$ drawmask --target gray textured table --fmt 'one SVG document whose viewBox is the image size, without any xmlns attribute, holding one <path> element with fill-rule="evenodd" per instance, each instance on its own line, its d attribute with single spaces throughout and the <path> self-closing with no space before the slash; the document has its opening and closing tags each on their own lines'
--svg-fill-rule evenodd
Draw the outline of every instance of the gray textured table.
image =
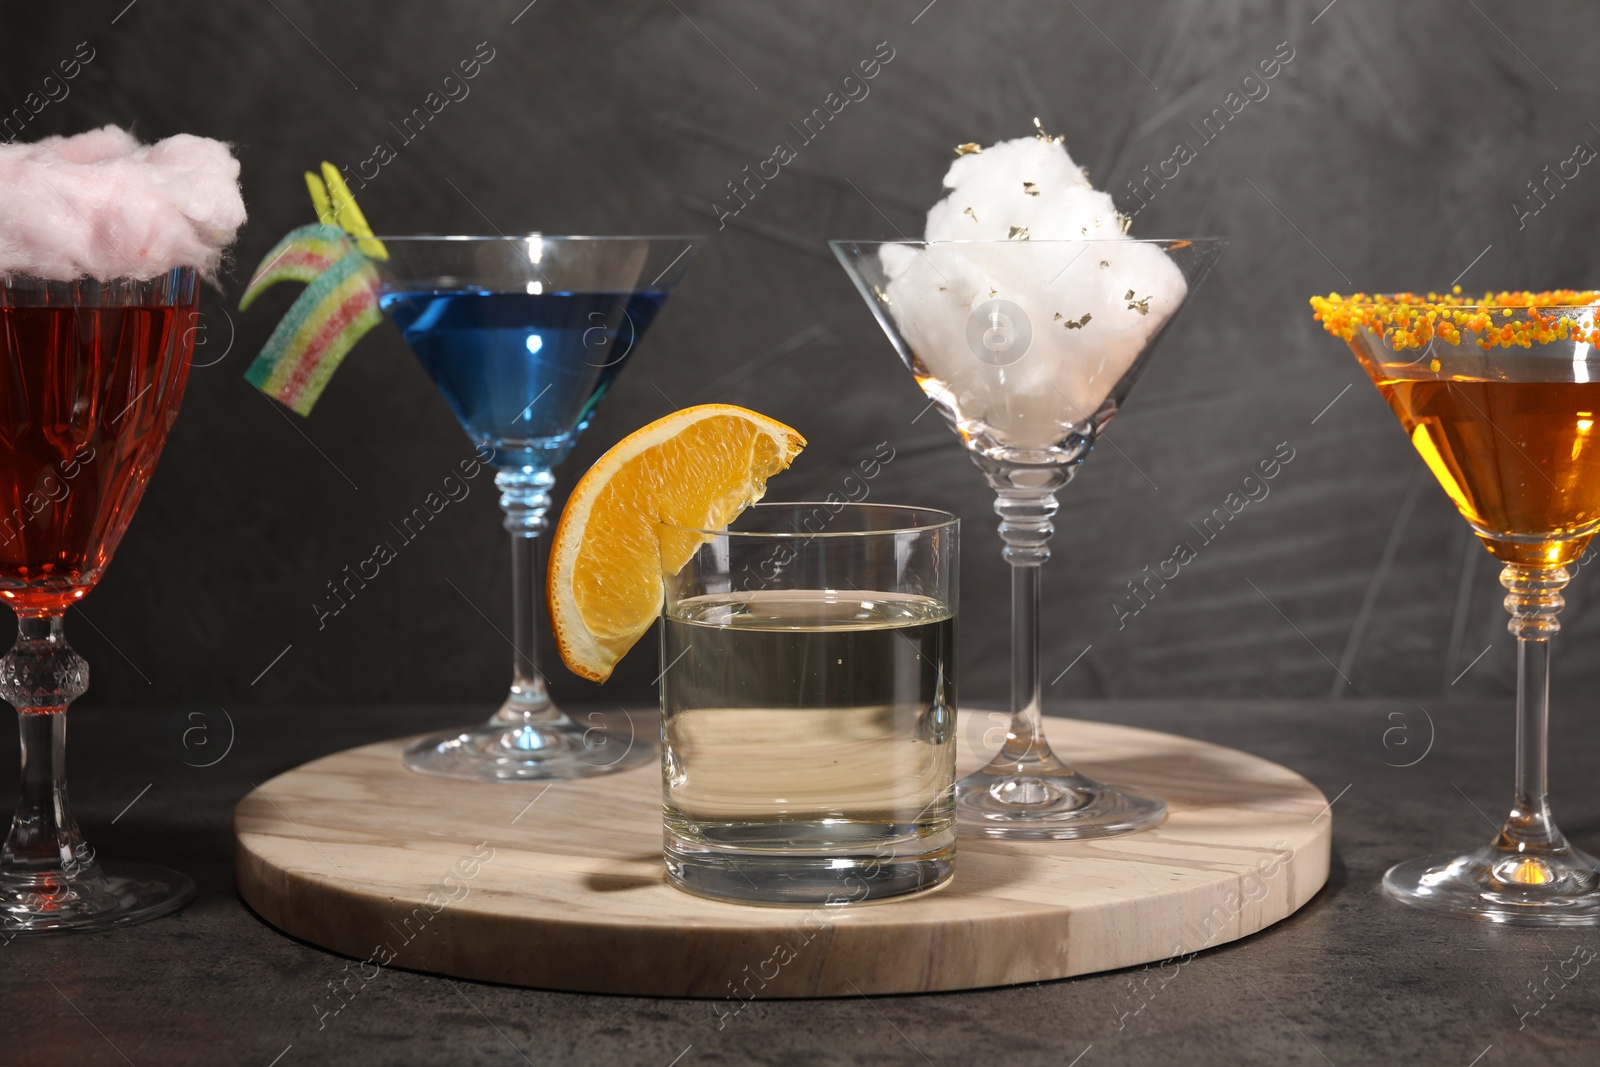
<svg viewBox="0 0 1600 1067">
<path fill-rule="evenodd" d="M 1200 954 L 1188 962 L 1029 986 L 956 994 L 753 1004 L 719 1022 L 723 1004 L 567 994 L 488 986 L 391 969 L 348 980 L 342 1011 L 329 986 L 347 979 L 347 961 L 285 937 L 255 917 L 233 893 L 229 820 L 233 805 L 251 785 L 317 755 L 363 742 L 472 718 L 438 708 L 328 708 L 74 712 L 69 765 L 78 815 L 102 855 L 159 861 L 191 872 L 200 886 L 197 900 L 177 916 L 111 934 L 16 940 L 0 948 L 0 986 L 9 1009 L 0 1063 L 35 1064 L 518 1064 L 964 1064 L 1323 1064 L 1418 1063 L 1485 1067 L 1512 1062 L 1594 1064 L 1600 1053 L 1600 931 L 1498 929 L 1411 912 L 1382 898 L 1376 884 L 1386 865 L 1428 849 L 1478 844 L 1505 808 L 1511 770 L 1510 700 L 1426 707 L 1406 702 L 1125 703 L 1072 706 L 1071 713 L 1184 733 L 1266 755 L 1307 775 L 1335 800 L 1335 853 L 1331 883 L 1302 912 L 1262 935 Z M 1600 852 L 1600 796 L 1589 785 L 1600 748 L 1600 729 L 1577 700 L 1557 700 L 1552 768 L 1557 812 L 1577 843 Z M 14 785 L 14 741 L 6 741 L 0 790 Z"/>
</svg>

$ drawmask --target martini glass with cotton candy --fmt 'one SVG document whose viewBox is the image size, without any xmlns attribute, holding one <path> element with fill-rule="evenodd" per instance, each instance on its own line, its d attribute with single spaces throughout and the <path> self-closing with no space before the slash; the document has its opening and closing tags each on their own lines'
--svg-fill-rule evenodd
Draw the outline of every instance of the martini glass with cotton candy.
<svg viewBox="0 0 1600 1067">
<path fill-rule="evenodd" d="M 191 879 L 160 867 L 103 860 L 84 839 L 68 803 L 64 769 L 66 707 L 89 687 L 88 665 L 65 640 L 65 613 L 96 586 L 133 516 L 176 417 L 192 355 L 200 277 L 213 277 L 245 214 L 238 186 L 239 166 L 224 143 L 181 134 L 147 147 L 119 128 L 109 126 L 79 136 L 0 146 L 0 596 L 18 617 L 18 639 L 0 662 L 0 695 L 19 712 L 22 761 L 20 800 L 0 857 L 0 935 L 61 930 L 93 930 L 151 919 L 181 907 L 195 892 Z"/>
<path fill-rule="evenodd" d="M 1074 770 L 1053 753 L 1043 734 L 1038 656 L 1041 582 L 1059 489 L 1068 483 L 1130 391 L 1153 346 L 1220 254 L 1224 239 L 1140 240 L 1131 238 L 1109 195 L 1094 190 L 1059 140 L 1043 133 L 982 149 L 964 144 L 944 181 L 951 193 L 928 212 L 926 241 L 830 241 L 838 258 L 932 404 L 943 413 L 994 490 L 1004 557 L 1012 567 L 1012 717 L 1004 745 L 990 764 L 957 783 L 957 809 L 964 823 L 992 837 L 1069 838 L 1127 833 L 1157 825 L 1166 814 L 1160 797 L 1104 784 Z"/>
</svg>

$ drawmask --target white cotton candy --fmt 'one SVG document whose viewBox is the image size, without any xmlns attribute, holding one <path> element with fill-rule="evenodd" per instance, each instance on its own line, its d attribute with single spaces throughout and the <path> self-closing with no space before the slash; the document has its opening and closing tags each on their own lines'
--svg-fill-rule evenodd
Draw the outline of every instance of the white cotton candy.
<svg viewBox="0 0 1600 1067">
<path fill-rule="evenodd" d="M 1095 412 L 1187 295 L 1187 284 L 1179 269 L 1158 246 L 1136 242 L 1125 234 L 1110 195 L 1094 190 L 1060 142 L 1029 136 L 956 158 L 944 180 L 951 193 L 928 212 L 925 250 L 889 245 L 880 250 L 889 312 L 927 374 L 931 391 L 955 408 L 959 424 L 981 446 L 1033 452 L 1052 450 Z M 1019 307 L 1033 338 L 1021 358 L 973 351 L 973 316 L 993 299 Z"/>
<path fill-rule="evenodd" d="M 121 128 L 110 125 L 71 137 L 51 137 L 32 144 L 0 144 L 0 276 L 20 274 L 52 280 L 132 278 L 146 280 L 180 266 L 192 266 L 208 277 L 214 277 L 246 214 L 238 183 L 240 167 L 225 143 L 182 133 L 146 147 Z"/>
</svg>

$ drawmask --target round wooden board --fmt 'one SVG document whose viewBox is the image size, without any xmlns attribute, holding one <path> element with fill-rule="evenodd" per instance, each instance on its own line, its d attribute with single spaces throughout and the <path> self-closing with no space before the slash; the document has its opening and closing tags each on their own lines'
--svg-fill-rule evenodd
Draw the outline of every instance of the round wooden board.
<svg viewBox="0 0 1600 1067">
<path fill-rule="evenodd" d="M 421 776 L 401 766 L 403 739 L 368 745 L 318 759 L 268 781 L 241 800 L 234 816 L 238 891 L 257 914 L 291 935 L 363 961 L 360 970 L 390 965 L 466 978 L 570 991 L 747 999 L 955 990 L 1053 979 L 1168 959 L 1250 935 L 1295 912 L 1321 888 L 1328 875 L 1332 816 L 1323 793 L 1297 774 L 1249 754 L 1178 736 L 1107 724 L 1051 718 L 1046 727 L 1056 750 L 1093 776 L 1159 791 L 1171 807 L 1167 822 L 1152 831 L 1109 839 L 1021 842 L 960 836 L 955 877 L 946 888 L 922 896 L 842 908 L 779 908 L 727 904 L 687 895 L 665 884 L 661 855 L 659 764 L 580 781 L 482 784 Z M 985 712 L 963 712 L 961 773 L 984 761 L 966 745 L 991 727 Z M 656 712 L 632 716 L 639 743 L 658 734 Z"/>
</svg>

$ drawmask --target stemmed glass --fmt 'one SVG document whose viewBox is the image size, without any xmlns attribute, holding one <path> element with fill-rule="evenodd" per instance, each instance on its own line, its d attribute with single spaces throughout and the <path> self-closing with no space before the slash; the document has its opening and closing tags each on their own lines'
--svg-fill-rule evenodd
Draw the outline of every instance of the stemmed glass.
<svg viewBox="0 0 1600 1067">
<path fill-rule="evenodd" d="M 995 492 L 1004 559 L 1012 566 L 1012 714 L 1005 743 L 990 764 L 957 782 L 957 814 L 968 827 L 993 838 L 1070 838 L 1127 833 L 1154 826 L 1166 816 L 1160 797 L 1104 784 L 1074 770 L 1054 754 L 1043 733 L 1039 662 L 1041 566 L 1048 557 L 1058 490 L 1068 483 L 1126 397 L 1157 339 L 1215 262 L 1226 240 L 1202 238 L 1189 240 L 1142 240 L 915 242 L 832 241 L 832 248 L 918 384 L 951 425 Z"/>
<path fill-rule="evenodd" d="M 22 760 L 20 801 L 0 858 L 0 932 L 96 929 L 142 921 L 176 910 L 192 897 L 195 885 L 183 874 L 153 866 L 102 861 L 84 839 L 68 803 L 64 769 L 66 707 L 88 689 L 88 665 L 65 641 L 64 612 L 96 586 L 138 505 L 179 409 L 194 343 L 199 284 L 192 268 L 179 268 L 149 280 L 51 281 L 22 276 L 0 279 L 0 594 L 18 617 L 18 639 L 0 662 L 0 695 L 18 711 Z"/>
<path fill-rule="evenodd" d="M 649 751 L 598 726 L 577 723 L 552 703 L 538 661 L 538 606 L 543 597 L 542 534 L 547 528 L 555 466 L 566 456 L 611 384 L 684 274 L 702 237 L 533 236 L 510 237 L 381 237 L 389 258 L 375 262 L 381 281 L 379 304 L 423 365 L 481 455 L 495 470 L 505 528 L 511 537 L 514 659 L 510 692 L 488 723 L 419 740 L 404 753 L 405 764 L 419 772 L 476 780 L 564 779 L 606 773 L 634 765 L 649 757 Z"/>
<path fill-rule="evenodd" d="M 1595 309 L 1591 306 L 1478 306 L 1397 296 L 1323 304 L 1324 318 L 1375 310 L 1390 317 L 1389 327 L 1355 326 L 1348 337 L 1350 348 L 1404 427 L 1416 450 L 1489 552 L 1501 561 L 1509 631 L 1517 637 L 1516 768 L 1511 811 L 1493 841 L 1464 855 L 1435 855 L 1400 863 L 1384 874 L 1386 892 L 1415 907 L 1494 922 L 1544 926 L 1600 924 L 1600 860 L 1571 846 L 1553 819 L 1547 796 L 1549 649 L 1573 565 L 1600 527 L 1600 444 L 1592 434 L 1600 411 L 1600 360 L 1593 347 Z M 1530 341 L 1528 347 L 1480 346 L 1481 339 L 1504 332 Z M 1407 340 L 1422 322 L 1440 323 L 1439 335 Z"/>
</svg>

